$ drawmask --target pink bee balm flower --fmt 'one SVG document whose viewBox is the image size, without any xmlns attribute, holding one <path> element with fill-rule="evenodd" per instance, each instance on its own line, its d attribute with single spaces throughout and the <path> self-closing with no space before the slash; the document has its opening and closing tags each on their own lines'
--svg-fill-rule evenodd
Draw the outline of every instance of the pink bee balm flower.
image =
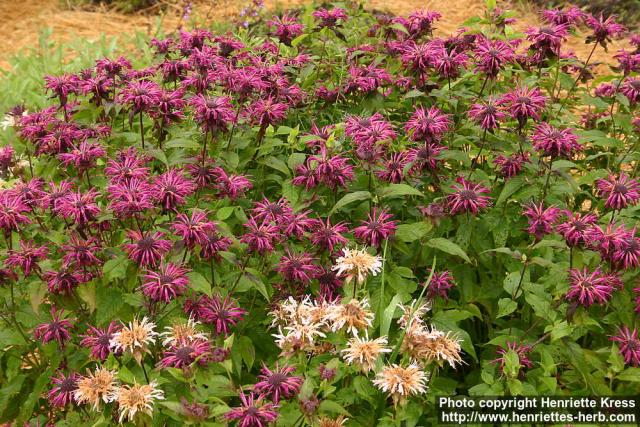
<svg viewBox="0 0 640 427">
<path fill-rule="evenodd" d="M 372 212 L 368 215 L 368 219 L 366 221 L 362 221 L 360 226 L 356 227 L 354 230 L 355 237 L 365 242 L 371 246 L 380 247 L 384 241 L 394 235 L 397 227 L 397 221 L 392 220 L 393 216 L 383 209 L 374 208 Z"/>
<path fill-rule="evenodd" d="M 177 215 L 175 220 L 171 227 L 174 231 L 184 242 L 188 248 L 193 249 L 197 243 L 201 245 L 205 243 L 209 234 L 216 231 L 216 226 L 215 222 L 211 221 L 207 218 L 207 213 L 201 210 L 194 209 L 191 214 L 191 216 L 181 213 Z"/>
<path fill-rule="evenodd" d="M 625 324 L 624 326 L 620 327 L 618 331 L 618 335 L 612 336 L 611 335 L 610 340 L 619 343 L 619 351 L 622 356 L 626 364 L 636 367 L 640 366 L 640 340 L 638 337 L 638 331 L 634 328 L 632 332 Z"/>
<path fill-rule="evenodd" d="M 491 130 L 499 128 L 499 122 L 504 120 L 506 116 L 499 108 L 496 104 L 494 100 L 490 98 L 485 104 L 473 104 L 468 112 L 470 118 L 480 125 L 481 128 L 485 130 Z"/>
<path fill-rule="evenodd" d="M 105 330 L 89 325 L 88 329 L 80 342 L 80 345 L 90 349 L 91 355 L 92 358 L 99 361 L 104 361 L 112 351 L 110 344 L 114 334 L 119 331 L 122 327 L 118 322 L 112 321 Z"/>
<path fill-rule="evenodd" d="M 71 235 L 68 244 L 62 245 L 62 249 L 65 253 L 63 259 L 63 264 L 65 267 L 74 266 L 80 266 L 82 267 L 101 264 L 101 260 L 96 255 L 101 249 L 97 240 L 93 238 L 89 238 L 86 240 L 82 239 L 75 235 Z"/>
<path fill-rule="evenodd" d="M 511 92 L 509 92 L 499 99 L 498 104 L 504 107 L 511 114 L 512 118 L 517 120 L 522 127 L 529 118 L 536 120 L 540 119 L 541 114 L 545 107 L 547 99 L 542 93 L 539 88 L 530 88 L 523 86 Z"/>
<path fill-rule="evenodd" d="M 427 290 L 427 299 L 434 300 L 437 296 L 441 297 L 446 300 L 448 300 L 448 293 L 450 289 L 456 286 L 453 277 L 449 271 L 446 270 L 441 272 L 433 272 L 433 275 L 428 285 Z M 427 273 L 427 275 L 430 275 L 430 269 Z"/>
<path fill-rule="evenodd" d="M 199 243 L 201 247 L 200 256 L 204 259 L 209 259 L 220 260 L 221 258 L 219 252 L 226 251 L 233 242 L 231 238 L 222 236 L 215 231 L 211 231 L 206 234 L 203 241 Z"/>
<path fill-rule="evenodd" d="M 81 173 L 95 167 L 97 159 L 104 157 L 107 153 L 101 145 L 97 143 L 92 143 L 85 140 L 78 147 L 74 147 L 69 153 L 61 153 L 58 157 L 65 166 L 72 165 Z"/>
<path fill-rule="evenodd" d="M 30 223 L 29 218 L 24 213 L 29 212 L 30 208 L 22 202 L 22 200 L 9 190 L 0 191 L 0 226 L 5 232 L 18 231 L 21 225 Z"/>
<path fill-rule="evenodd" d="M 610 282 L 609 278 L 601 272 L 599 268 L 590 273 L 585 267 L 583 270 L 574 269 L 569 271 L 569 277 L 570 287 L 566 297 L 570 300 L 575 301 L 584 306 L 588 307 L 596 303 L 604 304 L 610 300 L 614 289 Z"/>
<path fill-rule="evenodd" d="M 635 77 L 631 77 L 626 80 L 624 84 L 620 88 L 620 92 L 628 99 L 630 104 L 634 105 L 640 102 L 640 78 Z"/>
<path fill-rule="evenodd" d="M 595 224 L 598 218 L 595 214 L 589 214 L 583 215 L 579 213 L 567 213 L 568 216 L 566 221 L 556 226 L 556 231 L 564 237 L 568 245 L 573 247 L 585 245 L 585 234 L 590 227 Z"/>
<path fill-rule="evenodd" d="M 295 371 L 295 367 L 289 366 L 278 367 L 277 364 L 274 370 L 271 370 L 264 364 L 258 377 L 259 382 L 254 385 L 254 391 L 263 395 L 269 396 L 274 403 L 278 404 L 281 398 L 286 399 L 290 399 L 298 393 L 302 385 L 303 381 L 302 377 L 290 375 Z"/>
<path fill-rule="evenodd" d="M 148 160 L 139 154 L 134 147 L 130 147 L 128 150 L 120 152 L 116 157 L 116 159 L 109 160 L 104 170 L 105 175 L 113 182 L 125 182 L 133 179 L 137 179 L 141 181 L 145 181 L 149 174 L 149 168 L 145 166 Z"/>
<path fill-rule="evenodd" d="M 163 239 L 164 233 L 158 231 L 144 234 L 138 231 L 129 231 L 127 234 L 132 243 L 125 244 L 125 250 L 127 251 L 129 258 L 133 260 L 141 266 L 145 267 L 158 265 L 163 255 L 167 253 L 171 249 L 172 245 L 170 241 Z"/>
<path fill-rule="evenodd" d="M 275 99 L 270 96 L 269 97 L 260 99 L 252 104 L 250 106 L 247 111 L 248 116 L 250 117 L 253 123 L 262 127 L 265 127 L 269 125 L 273 125 L 285 119 L 288 108 L 287 104 L 280 103 Z"/>
<path fill-rule="evenodd" d="M 20 241 L 20 250 L 10 250 L 9 255 L 4 264 L 9 267 L 18 267 L 22 269 L 25 277 L 29 276 L 32 271 L 39 271 L 38 262 L 47 258 L 48 252 L 46 245 L 38 246 L 33 241 L 25 240 Z"/>
<path fill-rule="evenodd" d="M 71 334 L 69 330 L 72 328 L 72 324 L 70 320 L 64 318 L 64 309 L 59 310 L 52 306 L 50 313 L 52 318 L 51 322 L 38 325 L 34 330 L 34 337 L 39 340 L 41 340 L 43 344 L 45 344 L 51 341 L 56 341 L 63 348 L 64 344 L 71 339 Z"/>
<path fill-rule="evenodd" d="M 62 373 L 52 377 L 51 381 L 53 385 L 52 389 L 47 392 L 47 399 L 51 405 L 58 408 L 62 408 L 74 403 L 74 393 L 77 388 L 77 382 L 79 378 L 78 374 L 73 372 L 66 376 Z"/>
<path fill-rule="evenodd" d="M 133 109 L 136 113 L 149 110 L 156 105 L 160 100 L 162 91 L 158 84 L 154 82 L 146 80 L 136 81 L 135 80 L 129 82 L 126 87 L 122 91 L 120 97 L 120 101 L 126 104 L 130 104 Z"/>
<path fill-rule="evenodd" d="M 177 207 L 183 205 L 186 201 L 186 197 L 195 192 L 196 186 L 193 181 L 187 179 L 178 169 L 171 169 L 155 179 L 154 183 L 151 188 L 154 198 L 159 201 L 165 211 L 175 211 Z"/>
<path fill-rule="evenodd" d="M 529 162 L 529 154 L 525 152 L 526 153 L 517 153 L 507 157 L 503 155 L 498 155 L 493 161 L 494 164 L 500 168 L 499 173 L 506 179 L 511 178 L 517 175 L 522 172 L 523 167 L 525 163 Z"/>
<path fill-rule="evenodd" d="M 475 216 L 479 211 L 488 207 L 491 205 L 491 197 L 483 195 L 491 191 L 480 184 L 475 184 L 460 177 L 456 180 L 458 184 L 453 184 L 451 188 L 456 191 L 447 196 L 447 207 L 451 215 L 470 212 Z"/>
<path fill-rule="evenodd" d="M 285 254 L 281 258 L 276 270 L 287 280 L 291 282 L 298 282 L 302 284 L 307 284 L 318 275 L 320 271 L 319 267 L 314 264 L 314 259 L 309 253 L 294 254 L 287 250 Z"/>
<path fill-rule="evenodd" d="M 182 343 L 176 346 L 173 346 L 163 352 L 160 365 L 164 367 L 183 368 L 189 367 L 196 361 L 201 365 L 206 365 L 211 357 L 212 350 L 211 345 L 206 339 L 195 339 L 187 343 Z"/>
<path fill-rule="evenodd" d="M 260 395 L 257 399 L 253 393 L 246 395 L 242 391 L 239 396 L 241 401 L 241 406 L 233 408 L 225 414 L 225 418 L 229 420 L 238 420 L 238 427 L 266 427 L 277 419 L 278 415 L 276 411 L 277 406 L 271 403 L 263 403 L 264 398 Z"/>
<path fill-rule="evenodd" d="M 59 214 L 68 219 L 71 219 L 75 224 L 84 225 L 93 220 L 100 213 L 100 209 L 95 202 L 95 198 L 99 196 L 99 193 L 93 189 L 85 193 L 81 193 L 80 191 L 69 193 L 58 200 L 56 210 Z"/>
<path fill-rule="evenodd" d="M 189 281 L 187 274 L 189 270 L 181 266 L 170 263 L 166 264 L 161 264 L 158 271 L 148 271 L 144 276 L 145 280 L 141 286 L 143 293 L 151 300 L 156 302 L 160 301 L 167 303 L 186 292 Z"/>
<path fill-rule="evenodd" d="M 332 254 L 337 247 L 347 244 L 348 240 L 342 235 L 348 231 L 348 228 L 344 222 L 339 222 L 332 225 L 329 217 L 324 221 L 319 219 L 314 221 L 314 225 L 311 232 L 310 239 L 314 246 L 316 246 L 321 249 L 326 249 Z"/>
<path fill-rule="evenodd" d="M 543 201 L 537 204 L 535 203 L 530 203 L 522 213 L 527 217 L 529 226 L 527 230 L 528 233 L 535 236 L 536 240 L 541 240 L 546 235 L 552 233 L 553 229 L 553 225 L 561 214 L 560 209 L 552 206 L 545 209 Z"/>
<path fill-rule="evenodd" d="M 319 26 L 320 28 L 327 27 L 332 28 L 336 27 L 339 21 L 344 21 L 348 19 L 348 15 L 344 9 L 335 7 L 337 8 L 328 9 L 320 8 L 313 12 L 312 16 L 320 21 Z"/>
<path fill-rule="evenodd" d="M 438 166 L 439 159 L 441 152 L 445 150 L 445 147 L 435 142 L 426 142 L 421 146 L 408 150 L 408 158 L 406 160 L 413 164 L 410 170 L 412 174 L 422 174 L 425 170 L 430 171 L 435 171 Z"/>
<path fill-rule="evenodd" d="M 607 43 L 621 35 L 625 30 L 624 26 L 615 22 L 616 16 L 612 15 L 605 19 L 603 14 L 599 14 L 601 15 L 597 18 L 592 15 L 587 15 L 585 21 L 586 24 L 594 33 L 587 38 L 587 43 L 594 42 L 601 44 L 602 46 L 606 48 Z"/>
<path fill-rule="evenodd" d="M 630 232 L 625 233 L 619 237 L 614 242 L 614 249 L 612 253 L 612 259 L 616 265 L 624 269 L 635 268 L 640 267 L 640 238 L 635 236 L 635 229 Z"/>
<path fill-rule="evenodd" d="M 384 181 L 392 183 L 400 183 L 404 178 L 404 168 L 409 163 L 408 158 L 408 152 L 392 153 L 387 160 L 382 164 L 382 168 L 376 171 L 375 173 L 377 177 Z"/>
<path fill-rule="evenodd" d="M 631 178 L 622 171 L 619 176 L 609 175 L 607 179 L 600 179 L 596 181 L 596 186 L 600 197 L 606 197 L 605 207 L 618 210 L 631 206 L 636 205 L 640 199 L 640 186 L 637 180 Z"/>
<path fill-rule="evenodd" d="M 215 330 L 218 335 L 222 334 L 229 335 L 231 328 L 235 326 L 245 315 L 246 311 L 237 306 L 236 303 L 227 296 L 223 299 L 217 295 L 211 297 L 204 295 L 197 300 L 185 305 L 185 310 L 195 315 L 198 319 L 204 323 L 215 325 Z"/>
<path fill-rule="evenodd" d="M 240 241 L 247 244 L 249 248 L 249 251 L 256 252 L 260 254 L 264 254 L 274 249 L 274 245 L 281 237 L 279 231 L 279 227 L 268 222 L 264 221 L 259 224 L 253 217 L 250 217 L 247 223 L 243 225 L 249 230 L 241 237 Z"/>
<path fill-rule="evenodd" d="M 574 152 L 583 150 L 583 146 L 578 143 L 578 137 L 573 133 L 573 129 L 569 128 L 563 130 L 556 128 L 545 122 L 536 126 L 535 130 L 532 136 L 533 144 L 534 148 L 539 151 L 545 156 L 550 156 L 554 158 L 559 157 L 570 157 Z"/>
<path fill-rule="evenodd" d="M 85 275 L 75 271 L 66 269 L 62 269 L 57 271 L 48 271 L 42 276 L 47 282 L 49 292 L 53 294 L 69 294 L 80 284 L 85 282 Z"/>
<path fill-rule="evenodd" d="M 220 132 L 226 131 L 229 125 L 235 121 L 236 114 L 231 103 L 231 99 L 225 96 L 221 97 L 206 97 L 201 94 L 197 94 L 189 101 L 195 110 L 195 120 L 208 132 L 214 135 Z"/>
<path fill-rule="evenodd" d="M 242 196 L 253 187 L 253 186 L 248 177 L 243 175 L 236 175 L 228 174 L 219 167 L 217 173 L 217 182 L 215 183 L 215 187 L 220 197 L 228 197 L 232 200 L 235 200 Z"/>
<path fill-rule="evenodd" d="M 442 113 L 439 108 L 434 106 L 427 109 L 420 107 L 416 109 L 405 126 L 406 131 L 411 133 L 412 140 L 417 141 L 423 141 L 430 142 L 440 140 L 449 129 L 451 122 L 450 116 Z"/>
<path fill-rule="evenodd" d="M 275 16 L 267 22 L 267 25 L 270 29 L 272 35 L 278 38 L 280 42 L 288 46 L 291 46 L 291 41 L 302 34 L 304 30 L 304 25 L 298 22 L 296 17 L 287 13 L 280 17 Z"/>
</svg>

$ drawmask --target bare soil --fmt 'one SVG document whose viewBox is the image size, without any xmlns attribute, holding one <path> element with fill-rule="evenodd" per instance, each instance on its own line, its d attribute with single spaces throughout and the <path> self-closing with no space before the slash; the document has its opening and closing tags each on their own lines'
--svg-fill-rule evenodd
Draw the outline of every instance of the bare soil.
<svg viewBox="0 0 640 427">
<path fill-rule="evenodd" d="M 51 40 L 57 42 L 67 42 L 76 38 L 98 39 L 103 36 L 115 37 L 140 31 L 153 35 L 159 25 L 167 32 L 175 31 L 182 23 L 181 16 L 185 0 L 164 0 L 167 5 L 166 11 L 152 10 L 132 15 L 126 15 L 105 9 L 87 10 L 71 10 L 65 7 L 61 0 L 0 0 L 0 23 L 4 36 L 4 42 L 0 50 L 0 68 L 10 70 L 9 59 L 37 45 L 40 32 L 46 28 L 52 28 Z M 438 10 L 444 16 L 438 23 L 438 34 L 443 35 L 452 34 L 470 17 L 482 14 L 484 10 L 484 1 L 478 0 L 367 0 L 366 6 L 374 9 L 392 12 L 398 14 L 407 14 L 416 9 Z M 231 19 L 249 0 L 202 0 L 195 2 L 191 16 L 201 20 L 212 20 Z M 518 28 L 522 29 L 538 23 L 538 19 L 533 9 L 523 10 L 521 6 L 518 10 Z M 618 49 L 626 45 L 625 41 L 614 43 L 606 54 L 601 48 L 596 50 L 595 61 L 607 62 Z M 265 0 L 267 8 L 285 8 L 302 4 L 309 0 Z M 588 55 L 590 48 L 574 38 L 569 43 L 567 48 L 574 51 L 579 58 L 585 59 Z"/>
</svg>

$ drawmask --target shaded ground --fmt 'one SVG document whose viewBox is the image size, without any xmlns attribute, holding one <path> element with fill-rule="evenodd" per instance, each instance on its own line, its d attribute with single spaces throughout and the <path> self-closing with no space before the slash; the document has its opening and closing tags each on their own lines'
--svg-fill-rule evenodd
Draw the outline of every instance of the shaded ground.
<svg viewBox="0 0 640 427">
<path fill-rule="evenodd" d="M 60 0 L 1 0 L 0 5 L 0 26 L 3 30 L 4 36 L 3 45 L 0 49 L 0 68 L 9 69 L 9 58 L 31 47 L 37 46 L 39 35 L 42 29 L 49 27 L 53 30 L 51 40 L 63 42 L 78 38 L 99 39 L 103 34 L 110 38 L 139 31 L 154 35 L 160 25 L 167 33 L 173 31 L 181 25 L 181 20 L 183 0 L 166 1 L 169 5 L 163 14 L 149 14 L 125 15 L 106 10 L 89 11 L 64 9 Z M 484 13 L 484 0 L 367 0 L 366 6 L 380 10 L 385 10 L 398 14 L 405 14 L 420 8 L 440 11 L 444 17 L 438 23 L 438 32 L 442 35 L 452 34 L 467 18 Z M 198 19 L 228 19 L 234 17 L 247 1 L 235 0 L 209 0 L 194 3 L 192 16 Z M 525 28 L 539 21 L 532 10 L 518 10 L 519 28 Z M 265 0 L 267 8 L 284 8 L 301 4 L 306 0 Z M 588 54 L 591 46 L 585 46 L 580 40 L 572 39 L 568 47 L 584 60 Z M 608 55 L 598 48 L 594 60 L 605 61 L 625 43 L 618 43 L 610 47 Z"/>
</svg>

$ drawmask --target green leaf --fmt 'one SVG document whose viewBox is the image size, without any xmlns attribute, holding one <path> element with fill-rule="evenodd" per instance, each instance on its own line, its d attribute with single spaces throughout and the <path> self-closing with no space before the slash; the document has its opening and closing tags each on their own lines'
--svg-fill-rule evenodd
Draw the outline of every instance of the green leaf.
<svg viewBox="0 0 640 427">
<path fill-rule="evenodd" d="M 103 272 L 104 276 L 108 281 L 112 281 L 118 279 L 122 279 L 126 277 L 126 273 L 127 267 L 129 263 L 128 259 L 123 256 L 110 259 L 103 264 Z"/>
<path fill-rule="evenodd" d="M 551 333 L 551 342 L 555 341 L 563 337 L 570 335 L 572 331 L 572 327 L 568 323 L 567 321 L 562 321 L 552 326 Z"/>
<path fill-rule="evenodd" d="M 359 201 L 367 200 L 371 198 L 371 193 L 368 191 L 357 191 L 345 195 L 339 200 L 336 203 L 330 212 L 330 215 L 347 205 L 354 202 Z"/>
<path fill-rule="evenodd" d="M 402 302 L 402 298 L 400 294 L 395 294 L 388 306 L 384 310 L 380 325 L 380 333 L 382 337 L 388 335 L 392 319 L 398 305 L 398 304 Z"/>
<path fill-rule="evenodd" d="M 498 302 L 498 311 L 497 318 L 503 317 L 512 313 L 517 309 L 517 303 L 509 298 L 501 298 Z"/>
<path fill-rule="evenodd" d="M 235 208 L 234 206 L 226 206 L 228 207 L 223 207 L 217 210 L 216 214 L 216 218 L 221 221 L 223 221 L 230 217 L 232 215 Z"/>
<path fill-rule="evenodd" d="M 236 345 L 241 355 L 242 359 L 249 370 L 252 368 L 255 360 L 255 348 L 252 341 L 249 337 L 245 336 L 241 336 L 236 343 Z"/>
<path fill-rule="evenodd" d="M 433 228 L 432 224 L 422 221 L 410 224 L 402 224 L 397 227 L 395 235 L 397 238 L 405 242 L 412 242 L 417 240 L 421 238 L 429 232 Z"/>
<path fill-rule="evenodd" d="M 18 422 L 22 422 L 26 420 L 30 419 L 34 408 L 47 384 L 49 383 L 52 373 L 52 369 L 50 368 L 44 372 L 37 378 L 29 395 L 25 400 L 21 400 L 21 405 L 20 416 Z"/>
<path fill-rule="evenodd" d="M 516 176 L 516 177 L 509 179 L 504 186 L 496 202 L 496 205 L 499 205 L 503 203 L 512 195 L 521 188 L 524 183 L 524 176 Z"/>
<path fill-rule="evenodd" d="M 405 184 L 391 184 L 387 186 L 379 189 L 378 194 L 380 198 L 387 198 L 405 196 L 417 196 L 424 197 L 424 194 L 415 188 L 409 185 Z"/>
<path fill-rule="evenodd" d="M 96 303 L 97 307 L 96 314 L 96 323 L 100 326 L 109 322 L 115 317 L 122 307 L 122 292 L 116 288 L 100 286 L 97 290 L 96 295 Z"/>
<path fill-rule="evenodd" d="M 189 282 L 190 286 L 194 291 L 199 292 L 206 294 L 210 296 L 211 294 L 211 285 L 209 281 L 203 276 L 197 272 L 188 273 Z"/>
<path fill-rule="evenodd" d="M 273 156 L 269 156 L 261 162 L 264 164 L 283 173 L 285 176 L 290 177 L 291 173 L 288 167 L 285 162 L 278 158 Z"/>
<path fill-rule="evenodd" d="M 323 412 L 327 412 L 341 414 L 349 417 L 353 417 L 343 406 L 336 402 L 331 400 L 323 400 L 320 405 L 319 409 Z"/>
<path fill-rule="evenodd" d="M 617 379 L 621 381 L 636 382 L 640 382 L 640 368 L 634 367 L 630 367 L 621 372 L 620 374 L 616 376 L 616 380 Z"/>
<path fill-rule="evenodd" d="M 440 250 L 449 254 L 457 256 L 463 259 L 467 262 L 472 263 L 468 256 L 462 248 L 456 244 L 447 239 L 443 238 L 434 238 L 429 240 L 426 244 L 428 246 Z"/>
</svg>

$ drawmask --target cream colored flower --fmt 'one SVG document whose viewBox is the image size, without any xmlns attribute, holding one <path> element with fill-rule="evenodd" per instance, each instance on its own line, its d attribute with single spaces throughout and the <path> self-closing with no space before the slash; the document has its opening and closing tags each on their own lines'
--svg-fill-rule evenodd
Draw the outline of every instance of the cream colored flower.
<svg viewBox="0 0 640 427">
<path fill-rule="evenodd" d="M 155 330 L 156 325 L 148 320 L 146 316 L 141 321 L 134 319 L 113 335 L 110 342 L 110 346 L 115 352 L 120 351 L 132 353 L 138 362 L 140 363 L 142 356 L 145 352 L 149 352 L 148 346 L 155 343 L 158 334 Z"/>
<path fill-rule="evenodd" d="M 208 340 L 209 338 L 207 334 L 200 331 L 196 328 L 201 324 L 190 317 L 186 323 L 179 323 L 165 328 L 165 332 L 160 333 L 159 336 L 163 339 L 162 344 L 164 346 L 177 346 L 183 344 L 188 344 L 196 340 Z"/>
<path fill-rule="evenodd" d="M 117 373 L 101 367 L 98 367 L 92 374 L 89 370 L 87 375 L 80 378 L 77 382 L 77 388 L 74 392 L 74 398 L 78 404 L 91 404 L 94 410 L 98 412 L 100 402 L 109 403 L 113 398 L 113 394 L 117 388 L 118 383 L 116 379 Z"/>
<path fill-rule="evenodd" d="M 335 332 L 344 328 L 354 336 L 358 336 L 359 331 L 366 331 L 372 324 L 374 317 L 374 313 L 369 310 L 369 302 L 364 298 L 361 302 L 353 298 L 349 303 L 333 305 L 327 312 L 327 318 L 331 326 L 331 330 Z"/>
<path fill-rule="evenodd" d="M 349 283 L 355 278 L 357 283 L 363 283 L 369 275 L 376 276 L 382 269 L 382 258 L 379 256 L 374 256 L 370 254 L 364 249 L 359 250 L 355 249 L 344 248 L 342 257 L 337 258 L 335 265 L 331 268 L 339 275 L 346 275 L 345 281 Z"/>
<path fill-rule="evenodd" d="M 403 314 L 399 319 L 398 323 L 401 327 L 405 328 L 409 325 L 418 324 L 420 325 L 425 324 L 423 318 L 427 312 L 431 311 L 431 304 L 428 302 L 418 305 L 418 303 L 415 299 L 410 305 L 406 306 L 402 304 L 398 304 L 398 307 L 402 310 Z"/>
<path fill-rule="evenodd" d="M 318 427 L 342 427 L 344 424 L 348 419 L 341 415 L 336 418 L 337 419 L 332 419 L 327 417 L 323 417 L 318 420 Z"/>
<path fill-rule="evenodd" d="M 387 342 L 387 338 L 383 336 L 370 341 L 367 337 L 363 339 L 357 337 L 350 339 L 347 345 L 347 348 L 341 351 L 348 364 L 354 364 L 360 368 L 365 374 L 375 368 L 376 361 L 381 354 L 386 353 L 390 353 L 391 349 L 386 348 Z"/>
<path fill-rule="evenodd" d="M 379 389 L 390 394 L 394 401 L 394 405 L 404 404 L 409 396 L 425 393 L 427 390 L 427 384 L 428 374 L 421 370 L 419 366 L 413 363 L 406 367 L 403 367 L 396 364 L 385 366 L 381 372 L 379 372 L 373 382 Z"/>
<path fill-rule="evenodd" d="M 152 381 L 151 383 L 143 385 L 134 384 L 130 386 L 126 385 L 117 388 L 112 395 L 112 399 L 118 403 L 119 421 L 121 424 L 126 417 L 131 422 L 137 413 L 143 413 L 151 415 L 153 411 L 153 405 L 155 400 L 164 400 L 164 392 L 158 388 L 156 382 Z"/>
</svg>

